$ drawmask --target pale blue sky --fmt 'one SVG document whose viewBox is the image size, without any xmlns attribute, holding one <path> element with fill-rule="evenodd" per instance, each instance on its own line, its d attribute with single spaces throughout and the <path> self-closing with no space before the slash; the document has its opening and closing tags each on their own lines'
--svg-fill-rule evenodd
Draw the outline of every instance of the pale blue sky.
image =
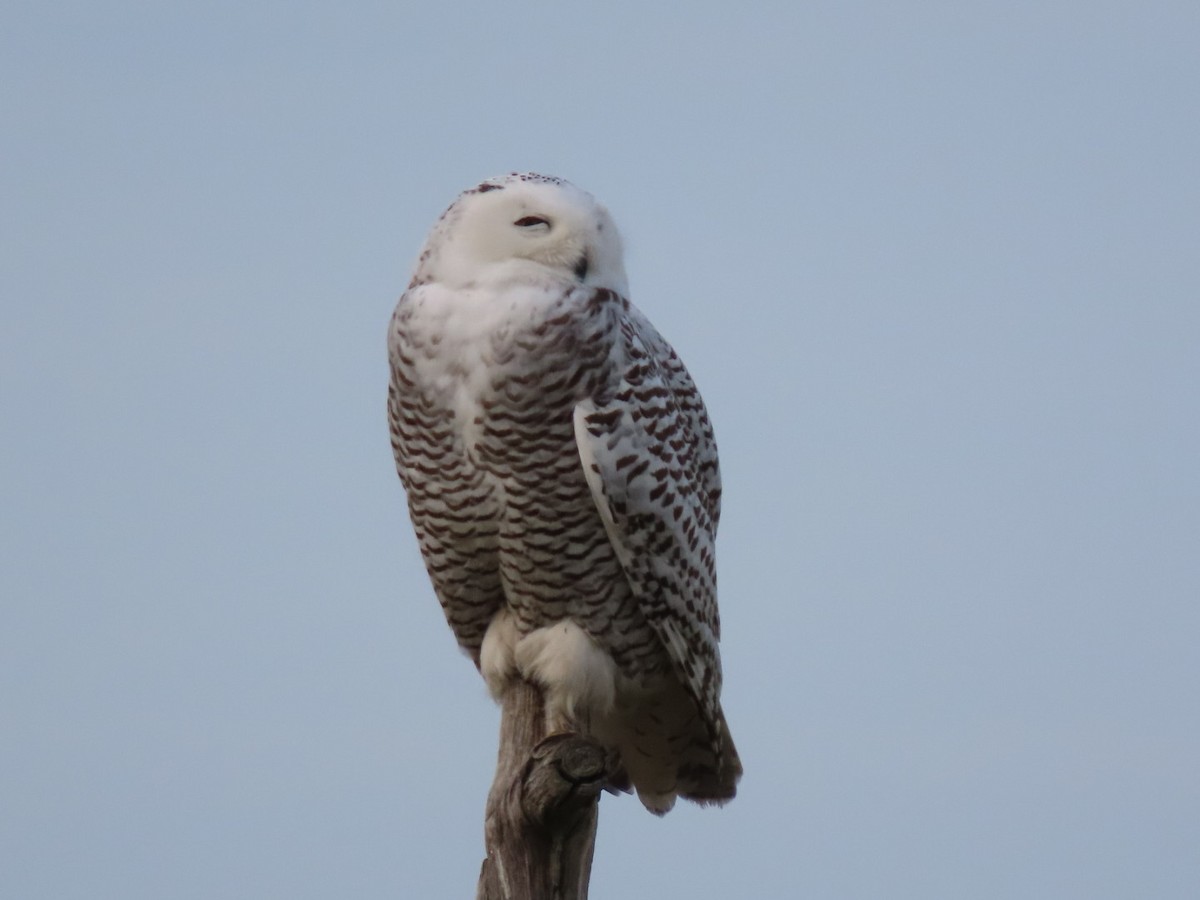
<svg viewBox="0 0 1200 900">
<path fill-rule="evenodd" d="M 1200 877 L 1200 5 L 1190 2 L 636 4 L 250 3 L 10 3 L 0 12 L 0 411 L 0 896 L 15 898 L 451 898 L 473 896 L 498 715 L 443 622 L 417 554 L 391 461 L 384 415 L 386 322 L 428 226 L 461 189 L 494 174 L 526 168 L 569 178 L 607 203 L 625 233 L 633 297 L 686 358 L 715 416 L 727 491 L 719 552 L 728 712 L 747 769 L 739 798 L 725 810 L 682 808 L 657 821 L 630 798 L 603 799 L 593 898 L 1195 898 Z"/>
</svg>

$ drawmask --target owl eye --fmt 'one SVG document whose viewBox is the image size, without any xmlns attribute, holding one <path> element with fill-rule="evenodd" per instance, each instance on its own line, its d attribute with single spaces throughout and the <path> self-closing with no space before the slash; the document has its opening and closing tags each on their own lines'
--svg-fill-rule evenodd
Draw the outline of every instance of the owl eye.
<svg viewBox="0 0 1200 900">
<path fill-rule="evenodd" d="M 515 221 L 513 224 L 519 227 L 526 228 L 531 228 L 543 226 L 548 230 L 550 226 L 550 221 L 544 217 L 534 216 L 525 216 Z"/>
</svg>

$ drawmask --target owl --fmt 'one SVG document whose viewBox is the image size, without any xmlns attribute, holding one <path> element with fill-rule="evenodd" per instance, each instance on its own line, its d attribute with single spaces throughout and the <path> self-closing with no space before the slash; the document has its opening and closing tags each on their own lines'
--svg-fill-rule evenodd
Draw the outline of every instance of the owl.
<svg viewBox="0 0 1200 900">
<path fill-rule="evenodd" d="M 679 796 L 705 805 L 733 799 L 742 769 L 720 701 L 722 683 L 714 547 L 722 497 L 717 451 L 706 408 L 682 360 L 629 298 L 621 240 L 609 212 L 585 191 L 559 178 L 513 173 L 465 190 L 434 225 L 390 323 L 388 413 L 393 451 L 424 561 L 450 628 L 498 701 L 516 678 L 538 685 L 545 699 L 546 731 L 582 733 L 619 755 L 625 780 L 649 811 L 663 815 Z"/>
</svg>

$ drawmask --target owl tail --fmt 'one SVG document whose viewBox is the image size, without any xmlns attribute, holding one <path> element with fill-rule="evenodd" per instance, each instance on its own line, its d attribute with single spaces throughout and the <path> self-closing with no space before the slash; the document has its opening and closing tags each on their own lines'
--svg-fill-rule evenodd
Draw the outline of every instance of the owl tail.
<svg viewBox="0 0 1200 900">
<path fill-rule="evenodd" d="M 666 814 L 680 796 L 703 805 L 722 804 L 734 798 L 742 766 L 723 714 L 718 706 L 715 728 L 708 729 L 682 688 L 676 684 L 655 698 L 645 698 L 633 708 L 624 710 L 626 715 L 613 742 L 618 748 L 629 781 L 648 810 L 658 815 Z"/>
</svg>

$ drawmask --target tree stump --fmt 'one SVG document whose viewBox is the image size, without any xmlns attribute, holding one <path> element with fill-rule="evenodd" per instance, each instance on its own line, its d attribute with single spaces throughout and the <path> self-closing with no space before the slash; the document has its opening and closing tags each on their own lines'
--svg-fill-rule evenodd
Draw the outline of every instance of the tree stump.
<svg viewBox="0 0 1200 900">
<path fill-rule="evenodd" d="M 598 799 L 609 774 L 608 755 L 600 745 L 574 734 L 545 735 L 544 705 L 540 689 L 526 682 L 516 680 L 503 696 L 497 769 L 487 802 L 484 828 L 486 853 L 478 883 L 477 900 L 586 900 L 598 818 Z"/>
</svg>

